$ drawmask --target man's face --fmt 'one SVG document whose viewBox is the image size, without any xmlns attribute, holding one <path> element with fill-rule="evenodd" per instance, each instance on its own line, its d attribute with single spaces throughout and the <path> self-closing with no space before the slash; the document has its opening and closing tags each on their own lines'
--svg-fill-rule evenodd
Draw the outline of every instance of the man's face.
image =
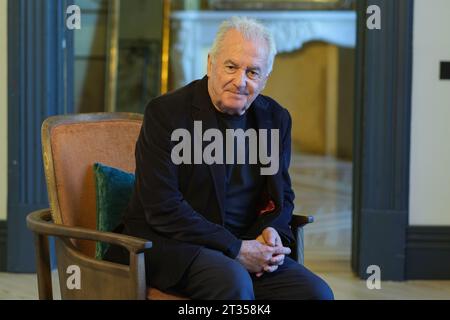
<svg viewBox="0 0 450 320">
<path fill-rule="evenodd" d="M 208 56 L 208 91 L 214 105 L 223 112 L 230 114 L 243 114 L 259 94 L 263 90 L 267 80 L 267 67 L 268 49 L 265 41 L 252 41 L 246 40 L 236 29 L 232 29 L 227 32 L 217 53 L 215 58 Z"/>
</svg>

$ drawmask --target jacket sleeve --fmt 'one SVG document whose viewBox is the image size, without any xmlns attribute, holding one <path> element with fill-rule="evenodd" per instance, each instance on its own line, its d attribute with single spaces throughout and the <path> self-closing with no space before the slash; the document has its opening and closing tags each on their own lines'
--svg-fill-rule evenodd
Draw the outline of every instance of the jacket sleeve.
<svg viewBox="0 0 450 320">
<path fill-rule="evenodd" d="M 146 221 L 153 230 L 166 237 L 180 241 L 204 246 L 212 249 L 219 250 L 231 258 L 235 258 L 239 252 L 241 245 L 241 241 L 225 228 L 208 220 L 193 209 L 185 199 L 179 189 L 178 180 L 178 166 L 172 162 L 171 155 L 173 144 L 171 140 L 171 135 L 176 126 L 172 116 L 165 107 L 154 100 L 147 106 L 142 128 L 136 146 L 136 187 L 138 195 L 144 209 Z"/>
</svg>

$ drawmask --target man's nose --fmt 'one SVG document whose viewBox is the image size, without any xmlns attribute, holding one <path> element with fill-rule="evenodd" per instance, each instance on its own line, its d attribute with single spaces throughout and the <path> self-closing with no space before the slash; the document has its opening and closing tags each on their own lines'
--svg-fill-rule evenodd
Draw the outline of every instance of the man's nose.
<svg viewBox="0 0 450 320">
<path fill-rule="evenodd" d="M 241 70 L 237 71 L 239 72 L 236 72 L 233 80 L 234 80 L 233 82 L 236 87 L 240 89 L 246 87 L 246 83 L 247 79 L 245 71 Z"/>
</svg>

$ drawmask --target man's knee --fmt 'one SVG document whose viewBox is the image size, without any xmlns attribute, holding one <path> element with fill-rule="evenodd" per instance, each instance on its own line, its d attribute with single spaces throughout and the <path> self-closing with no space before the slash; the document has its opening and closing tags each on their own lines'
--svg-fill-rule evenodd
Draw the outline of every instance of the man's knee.
<svg viewBox="0 0 450 320">
<path fill-rule="evenodd" d="M 178 286 L 181 291 L 188 296 L 194 299 L 233 300 L 250 300 L 254 299 L 253 283 L 248 272 L 239 262 L 224 255 L 220 252 L 211 249 L 203 248 L 198 256 L 194 260 L 182 282 Z"/>
<path fill-rule="evenodd" d="M 334 295 L 332 290 L 329 286 L 324 280 L 317 276 L 314 276 L 309 282 L 309 287 L 308 289 L 309 293 L 308 295 L 310 300 L 334 300 Z"/>
<path fill-rule="evenodd" d="M 286 290 L 281 294 L 279 298 L 310 300 L 333 300 L 334 296 L 332 291 L 328 284 L 321 278 L 309 270 L 304 266 L 297 263 L 290 259 L 289 258 L 281 269 L 280 277 L 279 281 L 291 284 L 286 286 Z"/>
<path fill-rule="evenodd" d="M 221 280 L 221 287 L 217 288 L 217 299 L 244 300 L 254 300 L 253 284 L 250 276 L 247 270 L 237 262 L 229 265 L 226 271 Z"/>
</svg>

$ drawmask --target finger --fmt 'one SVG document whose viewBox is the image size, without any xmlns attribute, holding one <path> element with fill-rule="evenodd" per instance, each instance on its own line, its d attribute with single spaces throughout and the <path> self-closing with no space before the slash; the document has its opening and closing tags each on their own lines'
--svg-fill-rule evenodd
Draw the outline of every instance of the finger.
<svg viewBox="0 0 450 320">
<path fill-rule="evenodd" d="M 261 235 L 260 235 L 255 239 L 262 244 L 265 244 L 265 240 L 263 236 Z"/>
<path fill-rule="evenodd" d="M 281 265 L 283 263 L 285 256 L 286 255 L 275 255 L 277 256 L 273 256 L 270 261 L 272 263 L 270 264 L 277 265 Z"/>
<path fill-rule="evenodd" d="M 275 242 L 275 246 L 282 246 L 282 242 L 280 237 L 276 237 Z"/>
<path fill-rule="evenodd" d="M 254 275 L 259 278 L 260 277 L 262 276 L 264 272 L 258 272 Z"/>
<path fill-rule="evenodd" d="M 275 255 L 281 254 L 288 255 L 291 253 L 291 249 L 287 247 L 279 246 L 280 247 L 275 247 L 275 248 L 273 252 L 274 256 Z"/>
<path fill-rule="evenodd" d="M 271 232 L 269 232 L 269 234 L 266 239 L 267 244 L 271 246 L 275 246 L 276 244 L 276 236 Z"/>
<path fill-rule="evenodd" d="M 269 273 L 273 272 L 278 269 L 278 266 L 277 265 L 274 265 L 270 266 L 266 266 L 264 267 L 264 271 L 268 272 Z"/>
<path fill-rule="evenodd" d="M 276 238 L 278 238 L 278 235 L 274 228 L 268 227 L 270 228 L 266 228 L 263 232 L 263 235 L 267 244 L 271 246 L 275 246 L 276 244 Z"/>
</svg>

